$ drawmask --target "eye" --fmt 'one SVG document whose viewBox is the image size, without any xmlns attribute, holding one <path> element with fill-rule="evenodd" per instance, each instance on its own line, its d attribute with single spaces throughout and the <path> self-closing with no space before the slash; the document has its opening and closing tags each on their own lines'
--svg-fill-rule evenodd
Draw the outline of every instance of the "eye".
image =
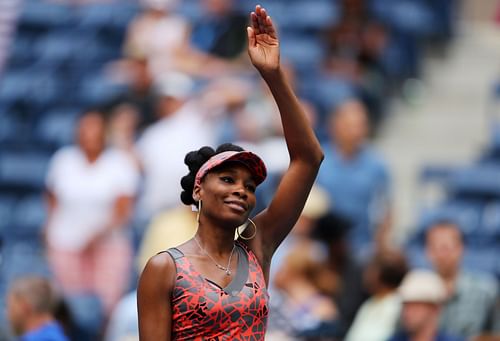
<svg viewBox="0 0 500 341">
<path fill-rule="evenodd" d="M 232 177 L 228 176 L 221 176 L 220 179 L 221 180 L 224 182 L 232 184 L 233 182 L 234 184 L 234 179 Z"/>
<path fill-rule="evenodd" d="M 250 185 L 246 185 L 247 190 L 253 193 L 255 193 L 256 189 L 256 186 L 249 184 Z"/>
</svg>

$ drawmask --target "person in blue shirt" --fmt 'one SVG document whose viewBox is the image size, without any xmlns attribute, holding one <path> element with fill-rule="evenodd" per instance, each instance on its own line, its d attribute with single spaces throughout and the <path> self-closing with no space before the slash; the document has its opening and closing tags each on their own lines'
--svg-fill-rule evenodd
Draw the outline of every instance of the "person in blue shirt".
<svg viewBox="0 0 500 341">
<path fill-rule="evenodd" d="M 368 115 L 365 107 L 360 101 L 351 99 L 346 101 L 335 108 L 330 114 L 328 124 L 329 141 L 322 146 L 325 154 L 325 158 L 317 179 L 317 184 L 327 191 L 331 200 L 331 210 L 349 220 L 352 226 L 349 238 L 353 250 L 362 250 L 368 254 L 358 256 L 362 258 L 373 252 L 375 247 L 382 248 L 388 241 L 390 222 L 390 176 L 384 161 L 370 146 L 367 140 L 369 133 Z"/>
<path fill-rule="evenodd" d="M 18 337 L 16 341 L 70 341 L 65 335 L 63 329 L 55 319 L 53 314 L 57 299 L 55 292 L 49 280 L 41 277 L 22 277 L 15 280 L 10 287 L 7 296 L 7 315 L 12 331 Z"/>
</svg>

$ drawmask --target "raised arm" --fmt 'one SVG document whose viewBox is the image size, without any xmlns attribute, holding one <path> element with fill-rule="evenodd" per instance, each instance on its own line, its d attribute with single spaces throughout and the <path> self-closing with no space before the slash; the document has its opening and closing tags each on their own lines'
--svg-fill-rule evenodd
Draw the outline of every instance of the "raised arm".
<svg viewBox="0 0 500 341">
<path fill-rule="evenodd" d="M 258 237 L 249 244 L 256 251 L 263 264 L 267 264 L 275 250 L 290 231 L 300 215 L 314 181 L 323 157 L 323 152 L 310 124 L 302 109 L 300 104 L 284 75 L 280 67 L 279 41 L 276 30 L 270 17 L 263 8 L 257 6 L 255 12 L 251 12 L 251 26 L 247 29 L 249 44 L 248 48 L 250 59 L 269 87 L 271 91 L 279 109 L 286 142 L 290 157 L 290 164 L 282 179 L 273 199 L 268 207 L 254 219 L 259 229 Z"/>
</svg>

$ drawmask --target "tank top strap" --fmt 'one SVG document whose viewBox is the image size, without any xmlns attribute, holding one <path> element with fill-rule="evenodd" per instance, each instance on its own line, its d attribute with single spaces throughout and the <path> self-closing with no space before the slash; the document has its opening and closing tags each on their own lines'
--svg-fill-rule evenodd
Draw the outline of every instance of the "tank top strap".
<svg viewBox="0 0 500 341">
<path fill-rule="evenodd" d="M 184 254 L 177 248 L 173 247 L 161 252 L 166 252 L 170 254 L 174 261 L 176 261 L 179 259 L 184 257 Z"/>
</svg>

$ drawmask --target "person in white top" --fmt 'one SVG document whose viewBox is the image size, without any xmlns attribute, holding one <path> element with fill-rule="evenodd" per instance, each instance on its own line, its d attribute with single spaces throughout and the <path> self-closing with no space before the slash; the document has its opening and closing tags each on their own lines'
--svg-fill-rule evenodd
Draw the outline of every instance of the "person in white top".
<svg viewBox="0 0 500 341">
<path fill-rule="evenodd" d="M 405 257 L 401 252 L 394 250 L 385 250 L 378 253 L 368 265 L 365 272 L 365 285 L 371 291 L 372 295 L 368 300 L 363 303 L 356 316 L 354 321 L 347 334 L 345 340 L 348 341 L 362 341 L 366 340 L 375 341 L 385 341 L 395 333 L 398 324 L 402 303 L 397 290 L 408 270 L 408 265 Z"/>
<path fill-rule="evenodd" d="M 46 179 L 48 206 L 48 219 L 45 232 L 49 263 L 57 281 L 64 293 L 69 295 L 92 292 L 99 296 L 106 311 L 109 312 L 120 297 L 128 284 L 128 279 L 132 257 L 132 250 L 125 228 L 131 211 L 139 180 L 139 174 L 135 166 L 123 152 L 105 148 L 105 121 L 98 111 L 85 112 L 78 124 L 77 137 L 77 145 L 64 147 L 52 157 Z"/>
<path fill-rule="evenodd" d="M 195 100 L 190 99 L 193 86 L 193 81 L 186 75 L 171 73 L 159 81 L 157 86 L 160 97 L 157 107 L 159 120 L 144 131 L 137 143 L 137 150 L 144 175 L 144 186 L 140 201 L 139 207 L 143 217 L 149 218 L 167 209 L 179 205 L 179 199 L 180 181 L 185 172 L 184 157 L 190 151 L 197 148 L 201 145 L 211 145 L 215 143 L 215 132 L 209 126 L 214 123 L 205 113 L 203 106 Z"/>
</svg>

